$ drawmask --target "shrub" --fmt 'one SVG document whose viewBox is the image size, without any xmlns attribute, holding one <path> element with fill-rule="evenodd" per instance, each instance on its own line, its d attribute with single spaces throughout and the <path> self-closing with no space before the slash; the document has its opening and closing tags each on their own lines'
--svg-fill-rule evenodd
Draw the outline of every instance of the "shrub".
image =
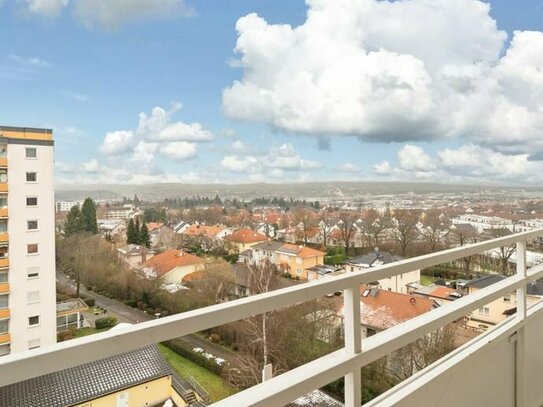
<svg viewBox="0 0 543 407">
<path fill-rule="evenodd" d="M 137 301 L 132 299 L 127 300 L 123 301 L 125 305 L 132 307 L 136 307 L 137 305 Z"/>
<path fill-rule="evenodd" d="M 169 348 L 173 351 L 186 358 L 214 373 L 222 376 L 222 368 L 215 362 L 213 358 L 209 359 L 199 353 L 194 352 L 191 345 L 179 339 L 169 340 L 162 344 Z"/>
<path fill-rule="evenodd" d="M 211 334 L 209 338 L 212 342 L 217 343 L 219 343 L 221 340 L 220 334 L 214 333 L 212 334 Z"/>
<path fill-rule="evenodd" d="M 117 323 L 117 318 L 115 317 L 103 317 L 105 318 L 100 318 L 95 321 L 95 327 L 98 329 L 109 328 L 115 326 Z"/>
<path fill-rule="evenodd" d="M 73 339 L 75 336 L 74 330 L 70 329 L 70 330 L 59 332 L 57 334 L 57 342 L 61 342 L 67 340 Z"/>
</svg>

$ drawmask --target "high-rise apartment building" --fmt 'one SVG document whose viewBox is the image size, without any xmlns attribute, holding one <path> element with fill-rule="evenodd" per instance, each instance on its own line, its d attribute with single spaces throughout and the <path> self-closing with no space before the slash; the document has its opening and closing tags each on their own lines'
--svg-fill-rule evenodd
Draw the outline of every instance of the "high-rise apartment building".
<svg viewBox="0 0 543 407">
<path fill-rule="evenodd" d="M 0 126 L 0 355 L 24 351 L 56 342 L 56 306 L 54 196 L 54 145 L 52 131 L 47 129 L 8 127 Z"/>
</svg>

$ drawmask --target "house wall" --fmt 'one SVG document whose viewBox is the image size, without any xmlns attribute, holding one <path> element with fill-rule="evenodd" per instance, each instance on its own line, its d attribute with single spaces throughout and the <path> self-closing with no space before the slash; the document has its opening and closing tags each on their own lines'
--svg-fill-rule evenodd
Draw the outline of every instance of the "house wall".
<svg viewBox="0 0 543 407">
<path fill-rule="evenodd" d="M 143 264 L 142 260 L 142 256 L 143 255 L 139 254 L 138 255 L 120 256 L 121 258 L 131 269 Z M 147 253 L 145 257 L 145 262 L 153 257 L 154 257 L 154 253 Z"/>
<path fill-rule="evenodd" d="M 504 311 L 516 307 L 517 302 L 516 299 L 516 294 L 512 294 L 507 296 L 501 297 L 484 306 L 472 311 L 467 322 L 467 325 L 478 329 L 486 329 L 480 326 L 481 325 L 493 326 L 507 318 L 507 316 L 502 314 Z M 527 303 L 527 308 L 542 300 L 540 297 L 527 295 L 526 297 Z M 475 293 L 481 289 L 469 286 L 468 293 L 471 294 Z M 488 314 L 482 310 L 484 308 L 488 308 Z"/>
<path fill-rule="evenodd" d="M 420 283 L 420 270 L 417 269 L 410 272 L 404 273 L 398 275 L 383 279 L 378 281 L 380 289 L 390 291 L 406 294 L 409 294 L 407 284 L 416 283 Z M 354 272 L 367 271 L 370 267 L 347 265 L 347 272 Z"/>
<path fill-rule="evenodd" d="M 164 283 L 168 284 L 169 283 L 181 284 L 184 277 L 190 274 L 203 269 L 205 265 L 201 264 L 194 264 L 175 268 L 163 276 Z"/>
<path fill-rule="evenodd" d="M 104 407 L 121 406 L 136 407 L 160 405 L 172 396 L 172 393 L 175 393 L 171 386 L 171 379 L 169 376 L 154 380 L 120 391 L 74 406 L 75 407 Z M 186 405 L 181 398 L 176 399 L 183 404 L 176 404 L 182 407 Z M 128 403 L 124 404 L 119 400 L 128 399 Z"/>
</svg>

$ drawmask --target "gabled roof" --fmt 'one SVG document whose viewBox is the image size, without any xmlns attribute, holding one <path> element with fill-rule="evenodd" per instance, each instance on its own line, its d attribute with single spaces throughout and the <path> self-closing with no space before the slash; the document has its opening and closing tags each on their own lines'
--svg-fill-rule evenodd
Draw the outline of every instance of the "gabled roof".
<svg viewBox="0 0 543 407">
<path fill-rule="evenodd" d="M 259 242 L 268 240 L 268 237 L 262 234 L 247 228 L 243 228 L 236 231 L 230 235 L 226 236 L 224 239 L 236 243 L 244 243 L 242 244 Z"/>
<path fill-rule="evenodd" d="M 374 287 L 365 286 L 361 286 L 360 290 L 361 310 L 361 321 L 363 325 L 374 327 L 380 330 L 383 330 L 423 314 L 430 311 L 438 305 L 433 300 L 395 292 L 378 289 Z"/>
<path fill-rule="evenodd" d="M 176 249 L 172 249 L 156 255 L 143 264 L 144 268 L 153 268 L 159 277 L 166 274 L 175 268 L 185 266 L 200 264 L 204 263 L 204 259 L 194 255 Z"/>
<path fill-rule="evenodd" d="M 478 288 L 484 288 L 501 281 L 505 279 L 505 277 L 501 275 L 495 274 L 489 274 L 491 275 L 486 275 L 481 277 L 470 280 L 466 285 L 466 286 Z"/>
<path fill-rule="evenodd" d="M 149 232 L 152 232 L 153 230 L 161 228 L 161 227 L 165 225 L 162 223 L 149 222 L 147 223 L 146 224 Z"/>
<path fill-rule="evenodd" d="M 285 406 L 286 407 L 342 407 L 345 405 L 339 401 L 328 395 L 322 391 L 317 389 L 310 392 L 305 395 L 298 398 Z"/>
<path fill-rule="evenodd" d="M 471 224 L 465 223 L 460 223 L 456 224 L 453 224 L 450 229 L 454 230 L 457 234 L 459 234 L 470 237 L 473 237 L 477 235 L 477 230 Z"/>
<path fill-rule="evenodd" d="M 124 255 L 140 255 L 144 253 L 154 253 L 154 251 L 147 248 L 147 247 L 139 245 L 133 244 L 129 244 L 127 245 L 117 249 L 118 252 Z"/>
<path fill-rule="evenodd" d="M 151 380 L 170 375 L 172 371 L 169 365 L 160 353 L 157 346 L 150 346 L 144 348 L 45 375 L 6 386 L 0 388 L 0 406 L 16 406 L 27 407 L 34 406 L 61 407 L 77 405 Z"/>
<path fill-rule="evenodd" d="M 323 256 L 327 253 L 301 245 L 288 244 L 282 244 L 282 246 L 276 251 L 280 252 L 295 255 L 302 258 L 318 257 Z"/>
<path fill-rule="evenodd" d="M 378 265 L 387 264 L 395 262 L 404 259 L 400 256 L 391 254 L 391 253 L 383 251 L 374 251 L 367 254 L 355 257 L 350 259 L 346 261 L 346 264 L 355 265 L 364 265 L 370 267 Z"/>
<path fill-rule="evenodd" d="M 282 247 L 284 243 L 272 240 L 269 240 L 264 242 L 258 243 L 256 244 L 251 247 L 252 250 L 258 250 L 275 251 Z"/>
</svg>

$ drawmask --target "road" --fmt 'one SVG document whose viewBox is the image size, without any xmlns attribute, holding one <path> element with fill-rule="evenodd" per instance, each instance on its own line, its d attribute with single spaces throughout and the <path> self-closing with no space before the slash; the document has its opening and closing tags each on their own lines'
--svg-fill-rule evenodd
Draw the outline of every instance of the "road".
<svg viewBox="0 0 543 407">
<path fill-rule="evenodd" d="M 111 313 L 119 316 L 119 321 L 135 324 L 156 318 L 154 316 L 147 314 L 140 310 L 128 306 L 117 300 L 105 297 L 87 289 L 81 285 L 80 288 L 80 293 L 96 300 L 96 305 L 106 309 Z M 237 355 L 236 353 L 201 337 L 195 334 L 191 334 L 181 338 L 195 347 L 199 347 L 212 354 L 217 357 L 223 358 L 231 363 L 236 359 Z M 56 276 L 57 287 L 70 288 L 75 292 L 76 286 L 75 282 L 70 279 L 63 273 L 57 269 Z"/>
</svg>

